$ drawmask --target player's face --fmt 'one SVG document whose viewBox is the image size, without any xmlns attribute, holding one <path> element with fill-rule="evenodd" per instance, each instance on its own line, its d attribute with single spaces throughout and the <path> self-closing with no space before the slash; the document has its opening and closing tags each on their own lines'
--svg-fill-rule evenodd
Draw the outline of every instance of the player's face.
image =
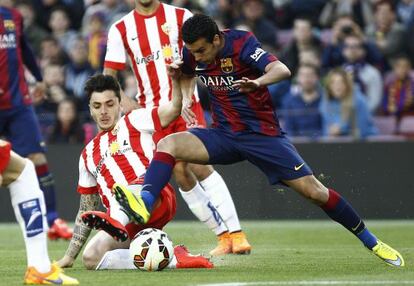
<svg viewBox="0 0 414 286">
<path fill-rule="evenodd" d="M 92 117 L 97 124 L 99 129 L 102 131 L 108 131 L 113 129 L 119 119 L 121 111 L 121 107 L 119 99 L 116 96 L 114 92 L 110 90 L 107 90 L 102 92 L 93 92 L 89 103 L 90 111 Z"/>
<path fill-rule="evenodd" d="M 186 46 L 191 53 L 192 53 L 195 58 L 196 61 L 201 63 L 210 64 L 214 62 L 217 54 L 219 51 L 221 43 L 220 37 L 219 35 L 215 35 L 213 42 L 208 42 L 205 38 L 201 38 L 191 44 L 186 44 Z"/>
</svg>

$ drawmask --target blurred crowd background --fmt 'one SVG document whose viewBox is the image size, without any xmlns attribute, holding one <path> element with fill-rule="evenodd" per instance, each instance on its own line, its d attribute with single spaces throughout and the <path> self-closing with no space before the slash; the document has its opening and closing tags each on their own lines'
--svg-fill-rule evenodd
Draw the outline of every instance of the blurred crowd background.
<svg viewBox="0 0 414 286">
<path fill-rule="evenodd" d="M 197 0 L 177 0 L 164 2 L 189 9 L 194 13 L 201 12 L 212 16 L 222 29 L 233 28 L 252 31 L 267 50 L 272 52 L 292 70 L 292 79 L 269 86 L 282 127 L 294 140 L 301 141 L 408 140 L 414 137 L 414 0 Z M 96 134 L 96 129 L 89 116 L 87 101 L 83 92 L 84 82 L 92 75 L 103 70 L 107 32 L 111 24 L 134 8 L 134 0 L 10 0 L 10 4 L 16 7 L 24 17 L 25 33 L 36 55 L 48 88 L 48 98 L 42 102 L 35 102 L 35 109 L 41 125 L 43 134 L 49 143 L 86 143 Z M 128 96 L 135 97 L 137 90 L 134 76 L 129 67 L 119 76 L 123 89 Z M 210 123 L 209 104 L 205 89 L 198 84 L 206 117 Z"/>
</svg>

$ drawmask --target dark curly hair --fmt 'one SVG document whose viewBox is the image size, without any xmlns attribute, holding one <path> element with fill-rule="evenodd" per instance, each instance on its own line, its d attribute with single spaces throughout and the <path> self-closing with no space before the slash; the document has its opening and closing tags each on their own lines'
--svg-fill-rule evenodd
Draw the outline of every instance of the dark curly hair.
<svg viewBox="0 0 414 286">
<path fill-rule="evenodd" d="M 213 42 L 214 36 L 220 33 L 217 25 L 213 19 L 206 15 L 202 14 L 196 14 L 185 21 L 182 27 L 182 36 L 185 43 L 191 44 L 195 42 L 201 38 L 205 38 L 209 43 Z"/>
<path fill-rule="evenodd" d="M 89 78 L 86 83 L 84 89 L 86 96 L 87 94 L 88 101 L 90 101 L 92 93 L 95 92 L 102 92 L 108 90 L 114 91 L 115 95 L 121 101 L 120 88 L 118 81 L 113 77 L 109 75 L 98 74 Z"/>
</svg>

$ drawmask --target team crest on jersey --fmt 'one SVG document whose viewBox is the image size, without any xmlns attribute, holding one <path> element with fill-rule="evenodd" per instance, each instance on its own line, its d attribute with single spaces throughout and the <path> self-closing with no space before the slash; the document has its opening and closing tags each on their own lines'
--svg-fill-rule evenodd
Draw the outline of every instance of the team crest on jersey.
<svg viewBox="0 0 414 286">
<path fill-rule="evenodd" d="M 111 155 L 114 155 L 118 153 L 120 149 L 120 146 L 118 142 L 114 141 L 110 143 L 109 150 Z"/>
<path fill-rule="evenodd" d="M 15 29 L 15 22 L 14 24 L 13 20 L 4 20 L 3 23 L 4 26 L 7 31 L 14 31 Z"/>
<path fill-rule="evenodd" d="M 220 59 L 221 63 L 221 67 L 222 71 L 226 73 L 230 73 L 233 72 L 233 66 L 232 59 L 230 58 L 223 58 L 225 59 Z"/>
<path fill-rule="evenodd" d="M 161 26 L 162 31 L 166 34 L 167 34 L 168 36 L 171 31 L 171 27 L 167 22 L 162 25 Z"/>
</svg>

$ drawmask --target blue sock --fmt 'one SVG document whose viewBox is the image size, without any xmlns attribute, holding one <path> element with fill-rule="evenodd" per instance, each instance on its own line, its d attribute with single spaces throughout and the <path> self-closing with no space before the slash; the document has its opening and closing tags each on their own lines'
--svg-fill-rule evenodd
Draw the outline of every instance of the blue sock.
<svg viewBox="0 0 414 286">
<path fill-rule="evenodd" d="M 146 172 L 143 185 L 143 188 L 141 192 L 141 196 L 149 212 L 151 212 L 153 206 L 161 191 L 167 184 L 170 180 L 175 163 L 175 158 L 168 153 L 160 152 L 156 152 Z"/>
<path fill-rule="evenodd" d="M 36 171 L 40 187 L 43 192 L 45 200 L 46 207 L 47 213 L 46 215 L 49 226 L 53 225 L 54 222 L 58 216 L 56 209 L 56 202 L 54 182 L 53 175 L 49 171 L 47 163 L 42 165 L 36 166 Z"/>
<path fill-rule="evenodd" d="M 377 243 L 377 239 L 366 227 L 364 223 L 360 217 L 357 213 L 352 207 L 342 196 L 331 189 L 329 189 L 329 197 L 327 203 L 321 207 L 327 214 L 330 218 L 339 223 L 359 238 L 361 241 L 367 248 L 372 249 Z"/>
</svg>

